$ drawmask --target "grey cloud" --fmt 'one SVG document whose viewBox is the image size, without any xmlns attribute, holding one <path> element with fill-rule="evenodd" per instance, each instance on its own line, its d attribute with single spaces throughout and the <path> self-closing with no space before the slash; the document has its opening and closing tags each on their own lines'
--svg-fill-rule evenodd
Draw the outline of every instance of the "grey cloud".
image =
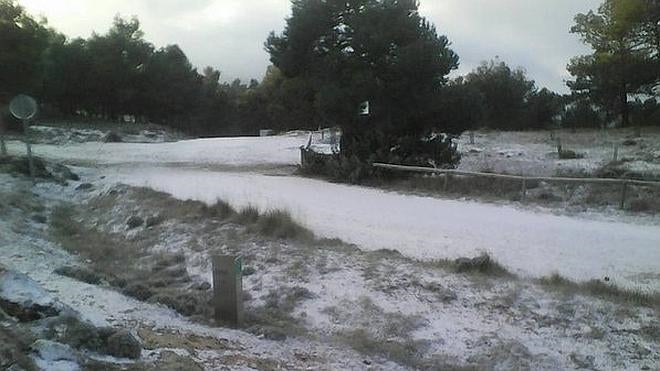
<svg viewBox="0 0 660 371">
<path fill-rule="evenodd" d="M 117 12 L 125 16 L 136 15 L 140 18 L 147 38 L 158 46 L 177 43 L 184 49 L 193 63 L 200 68 L 209 65 L 222 70 L 224 79 L 262 77 L 269 62 L 263 44 L 270 30 L 281 31 L 284 26 L 284 18 L 290 14 L 290 0 L 94 0 L 20 0 L 29 10 L 46 15 L 55 27 L 73 36 L 88 36 L 92 31 L 105 32 Z M 565 91 L 566 65 L 571 57 L 588 52 L 575 35 L 568 34 L 574 14 L 598 7 L 600 0 L 421 0 L 421 13 L 435 24 L 441 34 L 446 34 L 452 42 L 452 48 L 461 56 L 461 67 L 457 73 L 467 73 L 482 61 L 498 56 L 511 65 L 524 67 L 539 86 L 547 86 L 555 90 Z"/>
</svg>

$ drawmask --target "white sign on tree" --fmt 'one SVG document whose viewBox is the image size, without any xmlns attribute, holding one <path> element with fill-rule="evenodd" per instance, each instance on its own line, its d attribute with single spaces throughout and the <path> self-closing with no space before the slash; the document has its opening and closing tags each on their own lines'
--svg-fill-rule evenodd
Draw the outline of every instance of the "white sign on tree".
<svg viewBox="0 0 660 371">
<path fill-rule="evenodd" d="M 361 103 L 359 109 L 359 115 L 366 116 L 368 116 L 370 113 L 370 102 L 368 101 L 364 101 L 366 102 Z"/>
</svg>

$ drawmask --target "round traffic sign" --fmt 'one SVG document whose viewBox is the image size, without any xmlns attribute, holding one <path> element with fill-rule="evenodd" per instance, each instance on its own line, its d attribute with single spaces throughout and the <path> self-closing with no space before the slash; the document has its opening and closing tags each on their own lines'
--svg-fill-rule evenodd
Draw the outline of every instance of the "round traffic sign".
<svg viewBox="0 0 660 371">
<path fill-rule="evenodd" d="M 10 103 L 9 108 L 10 111 L 13 116 L 20 120 L 28 120 L 32 119 L 36 115 L 38 108 L 37 103 L 35 99 L 29 96 L 21 94 L 13 98 Z"/>
</svg>

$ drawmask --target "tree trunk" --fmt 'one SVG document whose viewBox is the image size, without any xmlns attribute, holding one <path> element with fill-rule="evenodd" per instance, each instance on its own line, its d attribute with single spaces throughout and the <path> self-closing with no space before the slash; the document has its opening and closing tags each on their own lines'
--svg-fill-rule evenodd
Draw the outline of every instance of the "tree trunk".
<svg viewBox="0 0 660 371">
<path fill-rule="evenodd" d="M 620 97 L 622 125 L 622 127 L 628 127 L 630 119 L 629 118 L 629 109 L 627 93 L 624 84 L 624 88 L 622 93 Z"/>
<path fill-rule="evenodd" d="M 5 106 L 2 104 L 0 104 L 0 156 L 5 157 L 3 156 L 7 156 L 7 150 L 5 141 L 4 137 L 5 129 L 5 125 L 4 118 L 3 118 L 5 110 Z"/>
</svg>

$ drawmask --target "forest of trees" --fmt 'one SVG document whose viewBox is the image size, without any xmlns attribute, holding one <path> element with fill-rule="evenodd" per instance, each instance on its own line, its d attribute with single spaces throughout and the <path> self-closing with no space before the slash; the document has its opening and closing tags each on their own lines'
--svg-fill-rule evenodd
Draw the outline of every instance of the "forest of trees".
<svg viewBox="0 0 660 371">
<path fill-rule="evenodd" d="M 271 33 L 265 44 L 272 63 L 262 81 L 223 83 L 220 71 L 210 66 L 198 71 L 177 44 L 158 48 L 144 38 L 138 19 L 116 17 L 110 31 L 83 39 L 70 39 L 25 12 L 14 0 L 0 0 L 0 107 L 17 93 L 28 93 L 39 99 L 44 114 L 52 118 L 80 117 L 117 120 L 127 114 L 141 121 L 171 126 L 198 135 L 254 134 L 261 128 L 280 130 L 338 126 L 344 130 L 346 145 L 361 157 L 398 148 L 405 159 L 406 141 L 411 137 L 420 138 L 434 132 L 454 134 L 481 127 L 514 130 L 563 126 L 642 125 L 660 122 L 657 99 L 660 71 L 660 0 L 605 0 L 598 10 L 577 15 L 572 31 L 594 50 L 592 54 L 574 58 L 569 65 L 571 94 L 562 96 L 535 84 L 522 68 L 513 68 L 499 59 L 484 62 L 468 75 L 449 80 L 448 75 L 459 66 L 459 57 L 450 47 L 450 41 L 419 13 L 417 0 L 292 0 L 292 12 L 282 33 Z M 371 114 L 367 119 L 356 114 L 361 102 L 370 101 Z"/>
<path fill-rule="evenodd" d="M 254 128 L 243 127 L 240 122 L 244 112 L 251 112 L 243 108 L 251 90 L 255 90 L 258 85 L 257 80 L 246 84 L 237 79 L 231 83 L 220 83 L 220 71 L 207 67 L 200 73 L 192 66 L 183 50 L 175 44 L 158 49 L 144 39 L 138 19 L 115 17 L 112 28 L 103 35 L 95 33 L 87 39 L 69 39 L 48 26 L 45 20 L 35 20 L 12 0 L 0 0 L 0 106 L 7 104 L 7 100 L 20 92 L 36 96 L 42 105 L 43 114 L 53 118 L 67 118 L 76 117 L 118 120 L 125 115 L 133 116 L 139 121 L 156 123 L 174 127 L 198 135 L 227 135 L 252 132 Z"/>
</svg>

